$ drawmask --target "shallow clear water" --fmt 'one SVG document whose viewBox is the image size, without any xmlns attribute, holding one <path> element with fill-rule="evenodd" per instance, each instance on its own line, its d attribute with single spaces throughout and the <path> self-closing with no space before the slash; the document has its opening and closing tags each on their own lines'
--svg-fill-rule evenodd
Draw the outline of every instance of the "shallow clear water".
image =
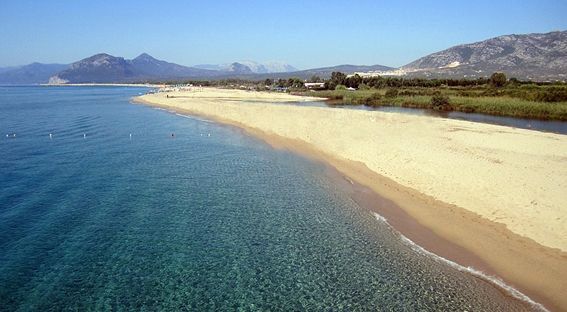
<svg viewBox="0 0 567 312">
<path fill-rule="evenodd" d="M 72 87 L 68 88 L 11 87 L 0 89 L 0 304 L 1 311 L 94 310 L 194 310 L 289 310 L 498 311 L 522 311 L 527 307 L 491 284 L 416 251 L 369 211 L 361 208 L 336 184 L 329 179 L 324 166 L 283 151 L 276 150 L 236 129 L 131 103 L 128 98 L 145 90 L 133 88 Z"/>
</svg>

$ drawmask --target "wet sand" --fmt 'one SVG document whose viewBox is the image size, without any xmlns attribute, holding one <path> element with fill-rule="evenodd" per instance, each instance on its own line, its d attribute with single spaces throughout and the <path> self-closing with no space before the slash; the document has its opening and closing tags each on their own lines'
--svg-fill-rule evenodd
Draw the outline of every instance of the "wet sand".
<svg viewBox="0 0 567 312">
<path fill-rule="evenodd" d="M 567 286 L 567 254 L 557 248 L 549 248 L 529 237 L 512 232 L 509 224 L 498 223 L 476 213 L 425 194 L 422 189 L 408 186 L 368 168 L 367 164 L 355 161 L 329 153 L 310 141 L 311 132 L 300 120 L 306 116 L 316 114 L 322 118 L 327 117 L 320 107 L 311 112 L 302 107 L 262 104 L 247 104 L 238 106 L 235 102 L 264 101 L 283 101 L 298 100 L 277 94 L 275 98 L 269 93 L 256 93 L 251 99 L 247 98 L 247 92 L 236 94 L 224 90 L 220 93 L 206 91 L 200 96 L 196 94 L 172 94 L 175 98 L 166 98 L 165 94 L 148 95 L 137 99 L 149 104 L 195 115 L 200 115 L 242 128 L 274 145 L 325 161 L 354 182 L 369 188 L 355 188 L 353 198 L 387 218 L 389 223 L 408 238 L 431 252 L 467 267 L 473 267 L 486 273 L 503 278 L 505 282 L 553 310 L 567 310 L 567 301 L 563 294 Z M 280 118 L 286 120 L 287 124 L 304 131 L 305 138 L 291 137 L 272 131 L 271 126 L 280 122 Z M 475 131 L 476 124 L 461 122 L 459 131 Z M 407 119 L 396 114 L 390 114 L 387 121 L 394 119 L 401 124 L 407 124 Z M 253 119 L 268 121 L 267 126 L 261 122 L 253 122 L 235 113 L 235 109 Z M 374 114 L 375 119 L 385 118 L 382 113 L 362 112 L 362 114 Z M 447 122 L 439 119 L 425 121 L 434 124 Z M 379 201 L 371 193 L 375 192 L 385 200 Z M 522 141 L 522 133 L 515 135 L 518 140 Z M 357 119 L 347 121 L 357 125 Z M 501 131 L 509 131 L 504 127 L 499 127 Z M 353 137 L 353 143 L 360 143 Z M 334 110 L 333 114 L 342 114 Z M 292 119 L 284 114 L 291 114 Z M 345 118 L 353 116 L 338 116 Z"/>
</svg>

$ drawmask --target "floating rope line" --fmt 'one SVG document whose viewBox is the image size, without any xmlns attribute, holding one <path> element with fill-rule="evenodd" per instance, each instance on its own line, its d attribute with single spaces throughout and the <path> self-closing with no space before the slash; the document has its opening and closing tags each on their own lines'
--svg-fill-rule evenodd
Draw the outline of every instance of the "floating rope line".
<svg viewBox="0 0 567 312">
<path fill-rule="evenodd" d="M 4 136 L 7 138 L 15 138 L 17 137 L 16 133 L 9 133 Z M 198 134 L 202 137 L 204 136 L 211 137 L 211 133 L 200 133 Z M 48 137 L 51 141 L 52 140 L 54 139 L 54 134 L 52 133 L 48 133 Z M 169 135 L 169 137 L 176 137 L 176 135 L 174 132 L 170 132 Z M 133 139 L 133 134 L 131 133 L 128 134 L 129 139 Z M 82 136 L 85 140 L 87 137 L 87 133 L 83 133 L 83 136 Z"/>
</svg>

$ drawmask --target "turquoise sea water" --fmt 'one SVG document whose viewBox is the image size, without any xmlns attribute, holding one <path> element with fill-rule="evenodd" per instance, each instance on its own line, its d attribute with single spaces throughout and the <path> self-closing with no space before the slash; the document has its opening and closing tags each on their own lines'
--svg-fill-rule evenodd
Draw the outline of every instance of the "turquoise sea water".
<svg viewBox="0 0 567 312">
<path fill-rule="evenodd" d="M 130 103 L 129 98 L 146 90 L 138 88 L 98 87 L 2 87 L 0 96 L 0 311 L 59 311 L 63 310 L 138 311 L 304 311 L 524 311 L 530 306 L 510 297 L 503 289 L 427 255 L 408 243 L 371 212 L 359 207 L 338 185 L 329 179 L 323 165 L 284 151 L 276 150 L 234 128 Z"/>
</svg>

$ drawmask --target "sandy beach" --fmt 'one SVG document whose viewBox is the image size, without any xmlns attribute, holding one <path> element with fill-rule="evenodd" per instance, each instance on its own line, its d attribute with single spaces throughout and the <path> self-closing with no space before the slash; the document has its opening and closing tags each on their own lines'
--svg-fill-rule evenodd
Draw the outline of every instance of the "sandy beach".
<svg viewBox="0 0 567 312">
<path fill-rule="evenodd" d="M 159 93 L 141 96 L 136 101 L 202 116 L 243 128 L 276 146 L 290 149 L 323 160 L 354 181 L 369 188 L 393 204 L 387 208 L 375 207 L 400 232 L 427 249 L 443 257 L 494 275 L 553 310 L 567 310 L 567 230 L 567 136 L 456 120 L 378 112 L 276 104 L 280 102 L 317 100 L 285 94 L 199 88 L 192 91 Z M 422 235 L 425 229 L 449 243 L 434 243 Z M 446 244 L 452 244 L 466 252 L 456 252 Z M 402 208 L 405 218 L 396 208 Z"/>
</svg>

